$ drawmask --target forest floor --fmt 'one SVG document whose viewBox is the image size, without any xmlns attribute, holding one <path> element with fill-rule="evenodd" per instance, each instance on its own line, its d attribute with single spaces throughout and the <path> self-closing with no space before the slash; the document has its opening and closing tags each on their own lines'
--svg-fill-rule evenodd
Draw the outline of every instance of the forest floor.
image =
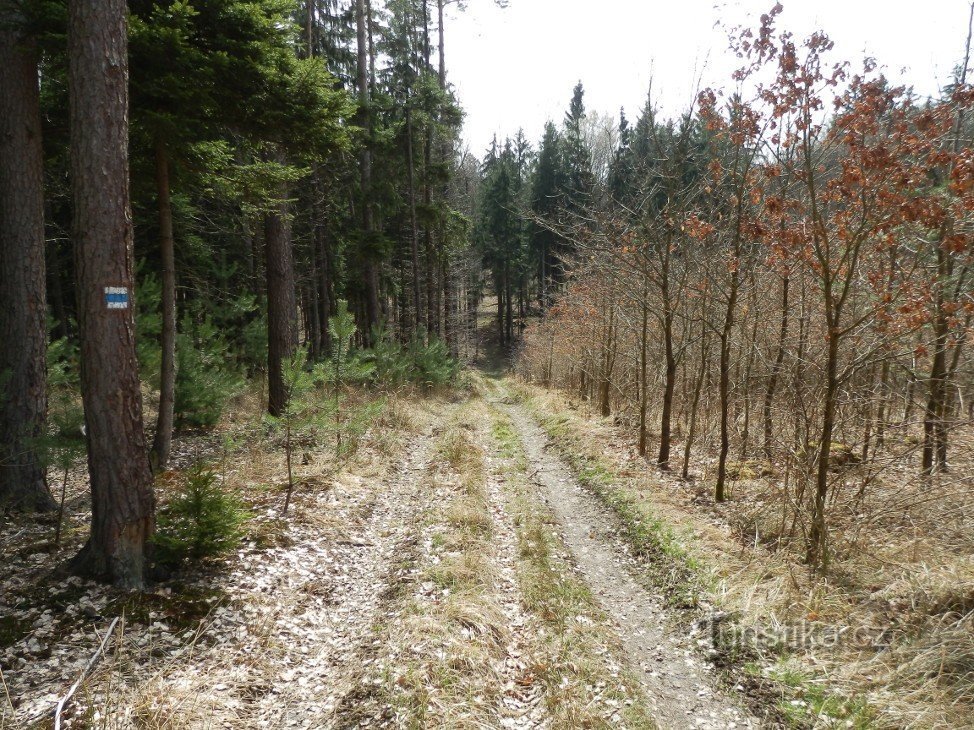
<svg viewBox="0 0 974 730">
<path fill-rule="evenodd" d="M 170 498 L 175 475 L 201 459 L 216 469 L 223 487 L 242 496 L 251 515 L 238 550 L 158 581 L 144 594 L 125 594 L 56 571 L 84 542 L 90 515 L 83 467 L 68 475 L 64 539 L 54 546 L 52 521 L 0 516 L 0 730 L 50 727 L 55 706 L 95 653 L 114 618 L 120 619 L 107 650 L 66 711 L 64 727 L 93 729 L 298 728 L 525 728 L 968 727 L 966 689 L 974 676 L 970 604 L 969 493 L 937 502 L 950 508 L 918 527 L 931 508 L 918 500 L 907 538 L 891 523 L 863 530 L 860 564 L 847 560 L 824 582 L 760 539 L 766 523 L 753 521 L 773 504 L 773 480 L 733 484 L 749 497 L 714 506 L 698 486 L 648 468 L 622 426 L 594 416 L 578 403 L 510 376 L 490 349 L 453 390 L 383 394 L 381 411 L 350 458 L 335 464 L 330 446 L 303 444 L 292 509 L 281 514 L 286 483 L 283 450 L 261 419 L 260 393 L 240 398 L 217 431 L 177 439 L 173 478 L 159 480 L 160 501 Z M 865 630 L 860 644 L 827 633 L 834 626 Z M 955 546 L 955 556 L 932 552 L 928 544 Z"/>
<path fill-rule="evenodd" d="M 81 475 L 69 483 L 68 530 L 60 547 L 50 545 L 50 523 L 0 522 L 0 669 L 0 728 L 50 727 L 53 708 L 97 648 L 112 618 L 123 617 L 103 660 L 82 686 L 66 715 L 65 728 L 578 727 L 744 728 L 762 725 L 745 705 L 744 686 L 728 685 L 700 652 L 700 630 L 674 619 L 664 597 L 645 585 L 615 516 L 584 488 L 504 379 L 474 372 L 464 390 L 431 397 L 392 397 L 353 458 L 337 470 L 323 454 L 307 453 L 290 513 L 281 516 L 281 453 L 256 438 L 255 424 L 226 434 L 181 442 L 181 463 L 205 457 L 219 464 L 223 483 L 245 495 L 252 515 L 244 542 L 235 553 L 154 585 L 149 593 L 130 595 L 52 572 L 83 541 L 87 510 Z"/>
</svg>

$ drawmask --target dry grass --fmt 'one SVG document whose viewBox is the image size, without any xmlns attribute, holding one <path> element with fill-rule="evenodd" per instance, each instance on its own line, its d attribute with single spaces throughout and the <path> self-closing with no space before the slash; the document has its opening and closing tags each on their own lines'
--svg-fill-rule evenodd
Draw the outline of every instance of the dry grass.
<svg viewBox="0 0 974 730">
<path fill-rule="evenodd" d="M 801 540 L 791 544 L 776 539 L 783 531 L 782 475 L 743 464 L 727 505 L 713 505 L 705 478 L 698 488 L 653 470 L 635 454 L 630 433 L 594 415 L 571 407 L 561 395 L 520 383 L 515 385 L 561 447 L 577 451 L 609 471 L 614 489 L 637 501 L 654 517 L 669 526 L 709 580 L 702 581 L 704 603 L 735 615 L 738 627 L 777 636 L 798 625 L 812 632 L 844 627 L 869 633 L 864 645 L 840 639 L 836 646 L 778 645 L 764 640 L 724 647 L 754 675 L 774 678 L 774 691 L 780 693 L 786 720 L 797 725 L 827 725 L 829 711 L 837 722 L 872 727 L 965 727 L 974 708 L 974 639 L 971 631 L 974 603 L 974 497 L 961 433 L 955 445 L 959 459 L 952 476 L 926 485 L 909 475 L 913 463 L 872 478 L 862 499 L 852 486 L 837 491 L 830 505 L 832 542 L 837 556 L 827 577 L 814 576 L 803 563 Z M 863 474 L 849 470 L 850 486 Z M 794 699 L 807 705 L 794 712 Z M 706 461 L 707 454 L 695 454 L 695 461 Z"/>
<path fill-rule="evenodd" d="M 485 452 L 475 443 L 471 409 L 464 405 L 456 419 L 442 430 L 436 444 L 437 461 L 425 487 L 434 492 L 421 532 L 424 554 L 418 557 L 412 592 L 402 597 L 398 606 L 391 609 L 396 616 L 382 631 L 384 673 L 379 690 L 379 703 L 391 705 L 397 727 L 418 728 L 427 727 L 480 728 L 497 724 L 503 685 L 497 671 L 507 639 L 504 615 L 494 593 L 496 578 L 491 542 L 492 524 L 485 488 Z"/>
<path fill-rule="evenodd" d="M 289 515 L 281 517 L 286 475 L 283 450 L 263 420 L 261 395 L 255 387 L 236 398 L 218 427 L 211 433 L 178 438 L 174 446 L 174 469 L 180 469 L 201 458 L 213 464 L 225 488 L 236 492 L 256 517 L 247 524 L 244 542 L 257 549 L 288 547 L 308 531 L 342 540 L 348 527 L 335 511 L 324 508 L 336 490 L 348 494 L 367 511 L 374 500 L 371 496 L 379 480 L 388 475 L 409 438 L 437 418 L 439 401 L 425 402 L 398 395 L 386 396 L 382 411 L 362 438 L 360 448 L 341 465 L 334 461 L 331 443 L 308 442 L 302 446 L 304 459 L 295 464 L 298 485 Z M 74 726 L 100 730 L 143 727 L 147 730 L 217 727 L 236 722 L 247 700 L 269 692 L 270 660 L 277 652 L 274 613 L 257 614 L 247 624 L 248 635 L 262 651 L 243 652 L 210 636 L 210 620 L 180 622 L 179 640 L 156 644 L 146 626 L 156 620 L 145 608 L 145 615 L 131 616 L 127 629 L 114 650 L 79 690 L 72 714 Z M 206 566 L 200 576 L 187 576 L 191 584 L 198 578 L 217 588 L 233 567 L 232 555 L 225 563 Z M 20 718 L 8 722 L 8 713 L 0 710 L 0 730 L 24 727 Z M 163 477 L 157 485 L 161 501 L 167 500 L 173 479 Z M 375 394 L 352 393 L 348 407 L 363 404 Z M 178 614 L 180 579 L 172 584 L 172 605 Z M 278 597 L 296 602 L 317 600 L 318 594 Z M 0 685 L 0 708 L 13 705 L 3 689 Z M 65 687 L 50 687 L 51 692 L 62 692 Z"/>
</svg>

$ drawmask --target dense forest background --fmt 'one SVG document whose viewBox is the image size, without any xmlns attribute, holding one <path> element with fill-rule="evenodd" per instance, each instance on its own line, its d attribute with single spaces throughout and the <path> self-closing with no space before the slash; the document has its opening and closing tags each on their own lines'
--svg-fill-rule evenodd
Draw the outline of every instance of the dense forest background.
<svg viewBox="0 0 974 730">
<path fill-rule="evenodd" d="M 392 353 L 408 349 L 415 367 L 443 368 L 471 348 L 469 315 L 480 297 L 479 267 L 466 246 L 478 172 L 459 156 L 460 109 L 446 81 L 444 1 L 381 3 L 254 1 L 115 4 L 95 11 L 58 2 L 9 2 L 2 5 L 5 121 L 9 125 L 3 148 L 3 336 L 27 343 L 24 352 L 7 349 L 0 365 L 8 386 L 1 421 L 0 494 L 5 502 L 24 508 L 55 508 L 44 478 L 49 465 L 79 449 L 83 422 L 96 496 L 102 479 L 116 495 L 103 511 L 118 512 L 122 482 L 141 485 L 140 521 L 152 513 L 147 468 L 140 466 L 122 477 L 118 462 L 142 464 L 145 447 L 153 473 L 167 469 L 174 430 L 212 427 L 248 378 L 264 381 L 269 416 L 284 416 L 295 384 L 287 380 L 295 357 L 310 364 L 334 355 L 332 318 L 353 317 L 355 346 Z M 146 428 L 153 441 L 144 444 L 139 387 L 145 388 Z"/>
</svg>

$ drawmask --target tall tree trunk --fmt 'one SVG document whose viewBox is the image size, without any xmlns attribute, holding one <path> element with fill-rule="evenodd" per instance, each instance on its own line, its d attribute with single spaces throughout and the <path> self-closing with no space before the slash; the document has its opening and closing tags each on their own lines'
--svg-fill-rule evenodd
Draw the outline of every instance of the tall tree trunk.
<svg viewBox="0 0 974 730">
<path fill-rule="evenodd" d="M 453 358 L 459 357 L 459 352 L 457 334 L 455 323 L 458 303 L 457 296 L 458 292 L 452 281 L 448 254 L 444 252 L 442 263 L 442 271 L 444 307 L 444 338 L 450 353 Z"/>
<path fill-rule="evenodd" d="M 715 496 L 717 503 L 725 500 L 726 466 L 730 445 L 729 422 L 730 400 L 730 387 L 729 382 L 731 350 L 731 335 L 733 330 L 740 277 L 736 265 L 731 274 L 727 305 L 720 337 L 719 389 L 720 397 L 720 446 Z"/>
<path fill-rule="evenodd" d="M 322 329 L 321 336 L 321 353 L 326 356 L 330 354 L 330 333 L 328 327 L 328 322 L 334 310 L 334 297 L 331 272 L 332 264 L 327 227 L 319 223 L 314 230 L 314 244 L 318 253 L 318 280 L 316 284 L 318 291 L 318 299 L 320 311 L 319 317 Z"/>
<path fill-rule="evenodd" d="M 150 455 L 150 464 L 155 472 L 164 471 L 168 466 L 174 422 L 174 402 L 177 371 L 176 352 L 176 285 L 173 223 L 170 193 L 169 161 L 165 145 L 161 140 L 157 140 L 155 150 L 155 179 L 157 190 L 157 208 L 159 228 L 161 261 L 162 315 L 160 379 L 160 396 L 155 435 Z"/>
<path fill-rule="evenodd" d="M 816 472 L 816 486 L 813 510 L 806 557 L 808 564 L 824 570 L 828 564 L 826 502 L 828 496 L 830 457 L 838 395 L 838 373 L 839 337 L 838 316 L 831 317 L 826 368 L 826 391 L 824 400 Z"/>
<path fill-rule="evenodd" d="M 281 202 L 276 211 L 266 213 L 264 219 L 268 328 L 268 412 L 275 417 L 283 413 L 288 401 L 288 390 L 284 378 L 284 363 L 294 355 L 298 345 L 296 293 L 292 243 L 286 203 Z"/>
<path fill-rule="evenodd" d="M 773 404 L 778 380 L 783 364 L 789 324 L 789 300 L 790 278 L 787 274 L 782 277 L 781 321 L 775 358 L 766 388 L 763 409 L 763 449 L 768 460 L 772 460 L 773 450 Z"/>
<path fill-rule="evenodd" d="M 406 121 L 406 142 L 408 199 L 410 215 L 410 246 L 413 302 L 415 317 L 416 330 L 426 329 L 422 307 L 419 268 L 419 231 L 416 207 L 415 180 L 415 165 L 413 157 L 413 134 L 411 109 L 408 100 L 405 113 Z"/>
<path fill-rule="evenodd" d="M 756 283 L 752 274 L 751 281 L 751 311 L 754 316 L 754 320 L 751 332 L 751 337 L 747 347 L 743 380 L 739 381 L 743 384 L 744 407 L 740 453 L 742 461 L 747 458 L 750 448 L 751 397 L 751 383 L 757 347 L 758 326 L 760 319 L 757 315 L 757 290 Z"/>
<path fill-rule="evenodd" d="M 369 69 L 370 48 L 368 27 L 369 23 L 369 10 L 367 0 L 356 0 L 355 8 L 357 41 L 357 81 L 360 109 L 360 116 L 364 127 L 369 133 L 366 143 L 363 147 L 360 160 L 360 181 L 362 192 L 362 222 L 364 234 L 370 248 L 365 254 L 366 314 L 367 326 L 363 336 L 366 343 L 371 343 L 372 328 L 380 325 L 379 281 L 379 266 L 375 252 L 371 250 L 372 243 L 371 236 L 374 227 L 372 199 L 371 100 L 371 81 Z"/>
<path fill-rule="evenodd" d="M 504 269 L 504 284 L 505 306 L 505 338 L 508 345 L 513 344 L 513 316 L 512 293 L 510 265 L 510 260 L 505 258 Z"/>
<path fill-rule="evenodd" d="M 647 452 L 648 439 L 647 435 L 648 425 L 647 421 L 648 401 L 648 325 L 649 313 L 648 290 L 648 277 L 644 269 L 643 274 L 643 286 L 641 306 L 640 352 L 639 375 L 639 428 L 638 451 L 639 455 L 645 457 Z"/>
<path fill-rule="evenodd" d="M 445 0 L 437 0 L 438 22 L 438 37 L 439 43 L 438 47 L 439 55 L 439 64 L 438 69 L 439 85 L 442 90 L 446 89 L 445 43 L 444 8 Z"/>
<path fill-rule="evenodd" d="M 611 404 L 610 400 L 611 390 L 611 380 L 614 363 L 614 354 L 615 328 L 614 324 L 615 312 L 615 304 L 609 303 L 609 319 L 604 344 L 603 359 L 600 377 L 599 389 L 600 407 L 600 414 L 604 417 L 611 415 Z"/>
<path fill-rule="evenodd" d="M 497 300 L 497 320 L 499 341 L 502 347 L 505 345 L 504 307 L 504 291 L 502 270 L 495 275 L 495 285 Z"/>
<path fill-rule="evenodd" d="M 49 240 L 46 244 L 46 261 L 48 292 L 48 298 L 55 321 L 52 336 L 56 338 L 61 338 L 70 336 L 69 316 L 64 292 L 61 255 L 56 240 Z M 49 209 L 46 207 L 47 212 L 45 217 L 49 217 Z"/>
<path fill-rule="evenodd" d="M 37 61 L 34 46 L 13 29 L 20 19 L 12 1 L 0 3 L 0 98 L 4 107 L 0 117 L 0 342 L 5 343 L 0 349 L 0 505 L 26 510 L 55 510 L 56 504 L 47 488 L 44 462 L 31 442 L 45 433 L 47 400 L 46 385 L 46 294 L 43 171 Z"/>
<path fill-rule="evenodd" d="M 927 405 L 924 422 L 923 468 L 925 473 L 932 473 L 935 469 L 945 473 L 948 469 L 947 456 L 949 432 L 947 418 L 950 408 L 947 394 L 950 376 L 947 364 L 947 351 L 949 347 L 949 326 L 945 303 L 944 290 L 954 273 L 954 259 L 946 253 L 942 245 L 937 245 L 938 268 L 935 325 L 935 349 L 929 384 Z M 969 5 L 968 29 L 965 47 L 965 55 L 959 80 L 961 89 L 966 85 L 971 54 L 972 39 L 974 35 L 974 2 Z M 965 106 L 958 103 L 953 129 L 952 150 L 956 156 L 961 150 L 961 134 L 965 125 Z M 959 287 L 954 300 L 959 300 L 961 294 Z M 941 230 L 941 241 L 947 230 Z M 961 282 L 965 276 L 961 273 Z"/>
<path fill-rule="evenodd" d="M 701 301 L 701 356 L 698 373 L 694 386 L 689 418 L 688 432 L 684 449 L 681 477 L 687 479 L 692 448 L 696 435 L 696 430 L 699 405 L 701 395 L 708 368 L 709 356 L 709 349 L 707 319 L 707 293 L 705 288 Z"/>
<path fill-rule="evenodd" d="M 122 0 L 70 0 L 68 33 L 71 155 L 81 360 L 81 387 L 87 428 L 88 460 L 92 495 L 92 526 L 89 541 L 74 561 L 74 569 L 126 588 L 140 588 L 144 585 L 145 547 L 154 530 L 155 502 L 142 418 L 142 404 L 137 361 L 132 296 L 134 281 L 133 232 L 129 198 L 127 4 Z"/>
<path fill-rule="evenodd" d="M 664 302 L 663 325 L 664 345 L 665 353 L 664 386 L 660 431 L 660 448 L 657 461 L 660 468 L 668 470 L 671 446 L 672 410 L 677 374 L 677 362 L 674 349 L 673 315 L 668 298 Z"/>
<path fill-rule="evenodd" d="M 306 0 L 305 5 L 306 16 L 305 23 L 305 33 L 306 57 L 311 58 L 314 54 L 314 40 L 315 18 L 315 0 Z"/>
<path fill-rule="evenodd" d="M 667 237 L 660 248 L 660 263 L 658 284 L 662 309 L 662 324 L 665 356 L 664 373 L 664 388 L 660 428 L 660 445 L 657 462 L 662 469 L 668 469 L 671 445 L 672 410 L 677 374 L 677 363 L 675 358 L 673 325 L 674 321 L 673 304 L 670 293 L 670 271 L 672 239 Z"/>
<path fill-rule="evenodd" d="M 933 474 L 936 469 L 946 465 L 946 447 L 940 448 L 940 442 L 945 440 L 942 418 L 946 394 L 947 353 L 949 327 L 944 298 L 944 288 L 950 275 L 948 258 L 941 245 L 937 249 L 938 272 L 934 322 L 934 342 L 932 363 L 928 383 L 928 390 L 923 423 L 922 471 L 926 475 Z M 945 456 L 940 458 L 941 450 Z"/>
</svg>

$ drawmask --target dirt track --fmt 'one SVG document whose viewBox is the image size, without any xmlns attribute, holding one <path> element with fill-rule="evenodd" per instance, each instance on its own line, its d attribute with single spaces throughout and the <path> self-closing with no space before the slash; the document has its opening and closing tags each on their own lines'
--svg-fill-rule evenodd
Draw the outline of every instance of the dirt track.
<svg viewBox="0 0 974 730">
<path fill-rule="evenodd" d="M 550 686 L 535 668 L 559 662 L 566 677 L 587 660 L 608 675 L 638 678 L 618 681 L 624 700 L 608 686 L 579 684 L 580 690 L 593 692 L 584 710 L 597 726 L 647 727 L 647 720 L 626 720 L 625 705 L 642 705 L 660 728 L 756 728 L 759 723 L 719 690 L 714 673 L 695 652 L 688 637 L 673 632 L 661 602 L 633 576 L 634 564 L 613 528 L 615 519 L 579 484 L 525 408 L 510 399 L 502 381 L 488 381 L 463 425 L 456 418 L 468 405 L 442 401 L 425 407 L 425 417 L 378 474 L 348 474 L 327 488 L 300 493 L 278 544 L 241 549 L 216 587 L 225 598 L 191 632 L 160 622 L 144 629 L 134 625 L 114 658 L 95 678 L 90 698 L 108 718 L 107 728 L 132 728 L 152 716 L 156 727 L 212 728 L 433 727 L 447 716 L 460 723 L 467 702 L 475 718 L 461 724 L 515 728 L 573 727 L 570 685 Z M 518 477 L 553 525 L 563 554 L 555 569 L 588 589 L 597 606 L 568 607 L 568 615 L 602 624 L 593 657 L 572 657 L 563 647 L 551 652 L 552 631 L 525 601 L 522 543 L 523 515 L 517 515 L 509 480 L 514 461 L 489 435 L 496 418 L 508 419 L 522 454 Z M 438 441 L 447 428 L 465 428 L 471 434 L 482 472 L 481 508 L 486 536 L 476 543 L 484 583 L 476 597 L 481 614 L 494 617 L 494 627 L 478 633 L 477 626 L 449 623 L 449 590 L 441 591 L 424 577 L 457 555 L 441 545 L 462 479 L 444 463 Z M 429 673 L 430 688 L 419 700 L 399 701 L 412 675 L 439 663 L 450 668 L 452 680 Z M 8 673 L 7 681 L 25 715 L 14 716 L 14 724 L 40 711 L 27 682 Z M 401 628 L 428 609 L 432 637 L 401 646 Z M 484 643 L 486 664 L 474 668 L 461 645 L 467 638 Z M 440 706 L 442 691 L 453 692 L 457 715 Z M 50 694 L 69 681 L 68 674 L 45 679 Z M 466 698 L 450 682 L 479 687 Z M 488 677 L 463 676 L 463 671 L 487 673 Z"/>
</svg>

